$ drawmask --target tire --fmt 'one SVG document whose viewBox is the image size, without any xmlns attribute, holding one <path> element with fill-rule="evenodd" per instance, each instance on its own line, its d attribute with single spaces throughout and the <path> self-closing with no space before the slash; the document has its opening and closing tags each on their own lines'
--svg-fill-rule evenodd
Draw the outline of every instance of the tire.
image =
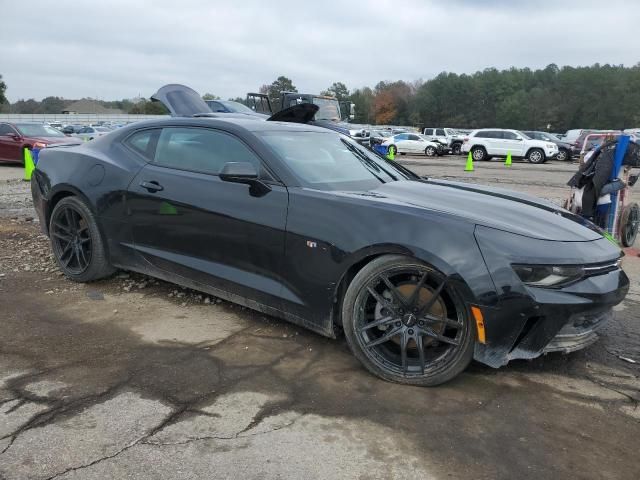
<svg viewBox="0 0 640 480">
<path fill-rule="evenodd" d="M 474 161 L 486 161 L 489 159 L 487 155 L 487 153 L 484 147 L 478 146 L 474 146 L 471 150 L 472 157 Z"/>
<path fill-rule="evenodd" d="M 461 297 L 444 275 L 428 265 L 412 258 L 396 255 L 385 255 L 370 262 L 354 277 L 347 290 L 342 305 L 342 322 L 348 344 L 355 357 L 373 374 L 385 380 L 399 383 L 424 386 L 435 386 L 450 380 L 465 370 L 472 359 L 475 343 L 475 328 Z M 394 289 L 389 288 L 382 277 L 386 277 Z M 401 305 L 398 294 L 405 303 Z"/>
<path fill-rule="evenodd" d="M 571 156 L 569 151 L 567 149 L 561 148 L 558 153 L 556 157 L 556 160 L 561 161 L 565 161 L 570 160 Z"/>
<path fill-rule="evenodd" d="M 96 222 L 95 217 L 89 208 L 79 197 L 69 196 L 59 201 L 54 208 L 50 218 L 49 232 L 52 250 L 57 263 L 62 272 L 70 279 L 77 282 L 89 282 L 110 276 L 116 270 L 109 264 L 104 243 Z"/>
<path fill-rule="evenodd" d="M 545 154 L 543 150 L 536 148 L 532 148 L 527 154 L 527 159 L 530 163 L 537 164 L 541 164 L 546 162 L 546 158 Z"/>
<path fill-rule="evenodd" d="M 452 149 L 451 152 L 453 155 L 460 155 L 461 153 L 461 146 L 463 146 L 459 143 L 454 143 L 451 148 Z"/>
<path fill-rule="evenodd" d="M 439 154 L 436 148 L 432 146 L 427 146 L 429 147 L 426 147 L 424 152 L 427 157 L 433 157 Z"/>
<path fill-rule="evenodd" d="M 625 207 L 620 218 L 620 241 L 624 247 L 632 247 L 636 239 L 640 223 L 640 208 L 636 202 Z"/>
</svg>

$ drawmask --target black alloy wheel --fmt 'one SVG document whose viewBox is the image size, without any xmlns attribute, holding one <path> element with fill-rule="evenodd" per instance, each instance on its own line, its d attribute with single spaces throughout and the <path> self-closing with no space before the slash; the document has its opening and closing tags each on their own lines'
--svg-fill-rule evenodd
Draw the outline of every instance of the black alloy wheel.
<svg viewBox="0 0 640 480">
<path fill-rule="evenodd" d="M 343 305 L 343 324 L 348 341 L 357 358 L 373 373 L 385 379 L 402 383 L 430 386 L 442 383 L 459 374 L 471 360 L 474 345 L 473 338 L 475 330 L 469 321 L 464 304 L 445 276 L 433 268 L 409 258 L 396 256 L 385 256 L 375 260 L 360 271 L 350 286 Z"/>
<path fill-rule="evenodd" d="M 71 196 L 62 199 L 55 206 L 51 215 L 49 227 L 49 234 L 53 252 L 56 260 L 63 273 L 72 280 L 80 282 L 86 282 L 103 278 L 113 273 L 115 269 L 109 264 L 102 239 L 93 214 L 83 201 L 77 197 Z"/>
</svg>

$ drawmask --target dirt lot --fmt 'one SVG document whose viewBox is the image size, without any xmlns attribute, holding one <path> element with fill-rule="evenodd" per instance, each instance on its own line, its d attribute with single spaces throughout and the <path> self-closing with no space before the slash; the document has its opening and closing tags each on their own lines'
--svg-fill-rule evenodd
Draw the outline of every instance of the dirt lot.
<svg viewBox="0 0 640 480">
<path fill-rule="evenodd" d="M 406 387 L 383 382 L 368 374 L 350 355 L 343 339 L 329 340 L 286 323 L 201 294 L 123 271 L 111 279 L 87 285 L 75 284 L 62 277 L 53 265 L 47 239 L 40 235 L 19 168 L 0 167 L 0 479 L 48 479 L 333 478 L 507 479 L 576 478 L 640 479 L 640 323 L 640 258 L 626 257 L 624 266 L 632 280 L 632 291 L 599 342 L 584 351 L 568 355 L 553 354 L 531 362 L 519 361 L 497 371 L 477 364 L 449 384 L 433 389 Z M 428 159 L 401 157 L 400 161 L 421 174 L 480 182 L 530 192 L 558 202 L 566 193 L 563 184 L 576 166 L 557 163 L 539 166 L 515 164 L 509 170 L 498 163 L 480 164 L 472 174 L 463 172 L 463 158 Z"/>
</svg>

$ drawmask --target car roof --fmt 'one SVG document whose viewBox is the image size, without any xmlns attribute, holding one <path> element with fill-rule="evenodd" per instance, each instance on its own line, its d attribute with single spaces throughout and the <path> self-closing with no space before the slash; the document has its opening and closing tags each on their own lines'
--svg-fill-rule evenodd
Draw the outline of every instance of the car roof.
<svg viewBox="0 0 640 480">
<path fill-rule="evenodd" d="M 302 124 L 289 122 L 269 121 L 260 119 L 246 118 L 228 117 L 229 114 L 212 117 L 175 117 L 137 122 L 126 127 L 128 128 L 137 129 L 142 127 L 147 128 L 154 126 L 163 127 L 161 126 L 177 125 L 211 127 L 216 127 L 235 126 L 251 132 L 280 131 L 309 131 L 321 133 L 328 133 L 333 131 L 328 129 L 306 124 Z"/>
</svg>

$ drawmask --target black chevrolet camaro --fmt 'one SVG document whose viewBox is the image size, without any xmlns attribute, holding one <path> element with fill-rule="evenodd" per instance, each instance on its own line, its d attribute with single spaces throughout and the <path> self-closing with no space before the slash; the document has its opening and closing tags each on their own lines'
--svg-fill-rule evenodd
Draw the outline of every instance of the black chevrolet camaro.
<svg viewBox="0 0 640 480">
<path fill-rule="evenodd" d="M 87 282 L 111 275 L 118 268 L 133 270 L 208 293 L 293 322 L 332 338 L 343 330 L 352 351 L 367 369 L 384 379 L 418 385 L 437 385 L 462 372 L 473 358 L 495 368 L 513 359 L 533 358 L 548 352 L 577 350 L 595 342 L 597 329 L 612 316 L 612 307 L 622 301 L 628 290 L 628 279 L 620 267 L 621 250 L 589 223 L 548 202 L 514 192 L 472 185 L 417 177 L 404 168 L 374 154 L 338 133 L 305 124 L 235 118 L 231 113 L 137 122 L 78 147 L 44 149 L 31 183 L 35 207 L 61 270 L 73 281 Z"/>
</svg>

